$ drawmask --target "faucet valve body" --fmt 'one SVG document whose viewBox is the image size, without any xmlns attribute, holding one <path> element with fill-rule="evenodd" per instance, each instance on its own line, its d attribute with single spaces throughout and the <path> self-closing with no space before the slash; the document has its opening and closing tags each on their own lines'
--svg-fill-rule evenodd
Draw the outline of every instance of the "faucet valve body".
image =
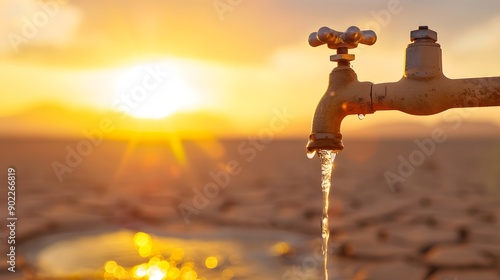
<svg viewBox="0 0 500 280">
<path fill-rule="evenodd" d="M 423 79 L 433 78 L 443 76 L 442 69 L 442 52 L 439 44 L 436 43 L 437 39 L 437 33 L 426 26 L 420 26 L 418 30 L 411 31 L 410 38 L 412 42 L 408 46 L 406 50 L 406 59 L 404 76 L 408 78 Z"/>
<path fill-rule="evenodd" d="M 326 44 L 328 48 L 337 50 L 337 54 L 331 55 L 330 60 L 338 63 L 338 66 L 331 71 L 328 88 L 326 92 L 318 105 L 313 121 L 312 129 L 306 149 L 310 153 L 316 150 L 330 150 L 338 152 L 344 148 L 340 131 L 340 123 L 345 116 L 353 114 L 369 114 L 374 112 L 371 100 L 371 89 L 373 84 L 369 82 L 358 82 L 356 74 L 353 69 L 349 67 L 350 62 L 356 58 L 353 54 L 348 54 L 348 49 L 356 48 L 360 44 L 373 45 L 377 39 L 376 33 L 370 30 L 361 31 L 358 27 L 352 26 L 344 32 L 339 32 L 327 27 L 322 27 L 316 32 L 310 34 L 309 39 L 309 44 L 314 47 Z"/>
</svg>

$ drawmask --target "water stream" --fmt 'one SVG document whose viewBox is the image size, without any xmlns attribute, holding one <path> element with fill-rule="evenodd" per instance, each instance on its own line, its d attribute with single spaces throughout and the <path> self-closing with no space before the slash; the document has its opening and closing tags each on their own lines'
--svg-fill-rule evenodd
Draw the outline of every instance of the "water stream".
<svg viewBox="0 0 500 280">
<path fill-rule="evenodd" d="M 322 247 L 324 272 L 325 280 L 328 280 L 328 273 L 327 269 L 328 257 L 328 243 L 330 231 L 329 230 L 328 214 L 329 204 L 329 194 L 331 186 L 331 175 L 336 154 L 335 152 L 328 150 L 319 150 L 318 152 L 321 163 L 321 184 L 323 196 L 323 206 L 321 222 L 321 234 L 323 242 Z"/>
</svg>

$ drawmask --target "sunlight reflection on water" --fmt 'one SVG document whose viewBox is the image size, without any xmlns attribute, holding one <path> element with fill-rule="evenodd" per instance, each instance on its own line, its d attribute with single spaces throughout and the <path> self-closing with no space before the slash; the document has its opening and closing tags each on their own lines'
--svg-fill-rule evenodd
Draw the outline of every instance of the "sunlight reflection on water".
<svg viewBox="0 0 500 280">
<path fill-rule="evenodd" d="M 185 256 L 184 249 L 179 247 L 173 249 L 169 252 L 165 251 L 159 254 L 154 255 L 153 252 L 159 244 L 153 244 L 153 240 L 149 234 L 142 232 L 138 232 L 133 236 L 133 241 L 135 248 L 140 256 L 149 259 L 130 268 L 121 266 L 114 260 L 108 260 L 104 266 L 104 279 L 142 279 L 155 280 L 170 279 L 175 280 L 179 279 L 184 280 L 188 280 L 207 279 L 203 277 L 198 279 L 198 273 L 202 272 L 206 269 L 215 269 L 218 265 L 219 261 L 217 257 L 209 255 L 205 259 L 197 260 L 189 256 Z M 219 277 L 224 280 L 231 280 L 234 274 L 230 268 L 231 264 L 227 263 L 225 268 L 221 270 Z"/>
<path fill-rule="evenodd" d="M 134 232 L 125 230 L 111 232 L 62 238 L 55 238 L 33 255 L 32 261 L 37 277 L 107 279 L 187 280 L 218 279 L 224 280 L 239 279 L 274 279 L 282 274 L 286 266 L 280 257 L 292 253 L 290 240 L 280 240 L 279 233 L 267 233 L 260 236 L 253 233 L 236 233 L 221 234 L 218 238 L 172 237 L 157 236 L 143 232 Z"/>
</svg>

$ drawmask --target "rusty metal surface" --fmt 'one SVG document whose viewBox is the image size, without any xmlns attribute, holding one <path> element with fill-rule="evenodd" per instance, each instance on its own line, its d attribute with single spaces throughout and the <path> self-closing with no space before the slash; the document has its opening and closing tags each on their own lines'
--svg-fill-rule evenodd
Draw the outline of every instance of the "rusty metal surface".
<svg viewBox="0 0 500 280">
<path fill-rule="evenodd" d="M 410 37 L 412 43 L 407 46 L 405 72 L 402 79 L 394 83 L 373 84 L 369 82 L 358 82 L 356 73 L 347 65 L 350 59 L 347 55 L 347 49 L 340 49 L 333 61 L 339 61 L 339 65 L 331 72 L 328 89 L 317 106 L 313 120 L 312 129 L 306 149 L 310 152 L 318 149 L 343 150 L 342 135 L 340 131 L 342 121 L 345 116 L 356 114 L 371 114 L 378 110 L 396 110 L 415 115 L 429 115 L 436 114 L 451 108 L 472 107 L 500 106 L 500 77 L 496 77 L 461 79 L 448 79 L 442 72 L 442 58 L 440 45 L 436 43 L 437 39 L 437 33 L 422 25 L 418 30 L 412 31 Z M 310 36 L 330 45 L 344 44 L 346 39 L 362 43 L 361 34 L 354 27 L 350 32 L 342 33 L 323 27 L 318 33 Z"/>
</svg>

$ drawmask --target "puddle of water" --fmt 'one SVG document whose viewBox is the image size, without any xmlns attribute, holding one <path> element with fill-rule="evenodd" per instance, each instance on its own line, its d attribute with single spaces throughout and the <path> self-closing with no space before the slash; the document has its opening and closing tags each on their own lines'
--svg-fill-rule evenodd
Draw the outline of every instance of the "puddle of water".
<svg viewBox="0 0 500 280">
<path fill-rule="evenodd" d="M 204 279 L 281 279 L 286 270 L 292 266 L 276 256 L 287 254 L 283 248 L 288 248 L 308 238 L 300 236 L 285 237 L 279 232 L 266 232 L 238 231 L 218 232 L 216 237 L 207 235 L 171 236 L 150 235 L 144 232 L 135 232 L 127 230 L 109 232 L 51 237 L 41 240 L 36 240 L 31 243 L 42 244 L 35 248 L 26 243 L 25 250 L 27 262 L 35 269 L 37 278 L 60 278 L 65 279 L 73 277 L 91 279 L 148 279 L 152 280 L 171 279 L 191 280 Z"/>
</svg>

